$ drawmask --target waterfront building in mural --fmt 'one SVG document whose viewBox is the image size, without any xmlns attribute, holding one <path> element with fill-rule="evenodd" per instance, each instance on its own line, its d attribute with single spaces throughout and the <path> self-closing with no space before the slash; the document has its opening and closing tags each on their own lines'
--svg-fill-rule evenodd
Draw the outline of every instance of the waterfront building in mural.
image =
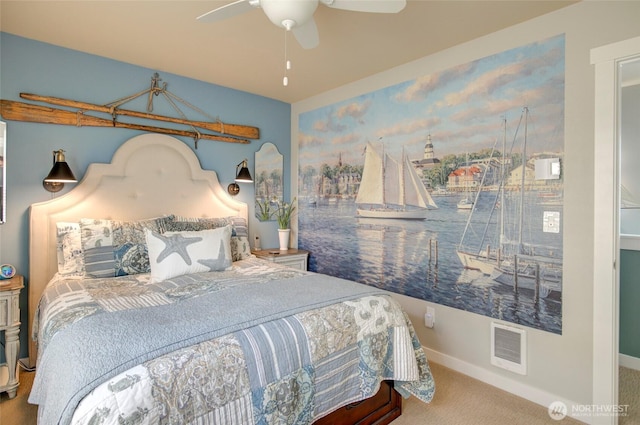
<svg viewBox="0 0 640 425">
<path fill-rule="evenodd" d="M 298 121 L 299 247 L 311 251 L 309 266 L 312 271 L 338 276 L 421 299 L 555 333 L 562 333 L 562 228 L 563 190 L 562 175 L 557 180 L 536 179 L 535 164 L 544 158 L 564 159 L 564 35 L 560 35 L 452 68 L 299 114 Z M 427 201 L 407 203 L 405 192 L 413 190 Z M 402 218 L 398 212 L 412 210 L 419 220 Z M 459 208 L 461 198 L 469 198 L 470 208 Z M 394 216 L 367 213 L 384 208 Z M 383 176 L 394 176 L 385 183 Z"/>
</svg>

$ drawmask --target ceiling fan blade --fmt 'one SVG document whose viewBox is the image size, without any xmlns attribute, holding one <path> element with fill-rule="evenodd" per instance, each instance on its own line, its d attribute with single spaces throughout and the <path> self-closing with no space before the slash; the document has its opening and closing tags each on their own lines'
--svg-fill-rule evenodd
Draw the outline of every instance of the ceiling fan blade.
<svg viewBox="0 0 640 425">
<path fill-rule="evenodd" d="M 360 12 L 383 13 L 397 13 L 403 10 L 406 5 L 406 0 L 319 0 L 328 7 L 339 9 Z"/>
<path fill-rule="evenodd" d="M 319 44 L 319 36 L 318 32 L 317 27 L 313 18 L 312 18 L 304 24 L 300 26 L 296 26 L 291 29 L 296 39 L 301 46 L 305 49 L 311 49 L 317 47 Z"/>
<path fill-rule="evenodd" d="M 259 0 L 239 0 L 212 10 L 204 14 L 197 17 L 196 19 L 202 22 L 215 22 L 230 18 L 239 15 L 259 6 Z"/>
</svg>

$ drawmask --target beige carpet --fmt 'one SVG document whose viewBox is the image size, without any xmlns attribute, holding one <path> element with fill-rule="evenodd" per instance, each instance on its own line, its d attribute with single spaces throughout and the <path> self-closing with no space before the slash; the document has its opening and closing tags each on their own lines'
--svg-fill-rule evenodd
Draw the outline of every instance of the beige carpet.
<svg viewBox="0 0 640 425">
<path fill-rule="evenodd" d="M 403 415 L 392 423 L 395 425 L 515 425 L 564 424 L 578 424 L 581 423 L 568 417 L 560 421 L 555 421 L 549 416 L 547 408 L 531 402 L 435 363 L 430 363 L 436 384 L 436 392 L 433 401 L 427 405 L 413 398 L 403 401 Z"/>
<path fill-rule="evenodd" d="M 403 415 L 392 423 L 395 425 L 496 425 L 579 424 L 580 422 L 570 418 L 559 421 L 552 420 L 548 414 L 547 408 L 528 401 L 437 364 L 430 363 L 436 384 L 436 394 L 431 404 L 425 404 L 412 398 L 403 401 Z M 10 400 L 4 392 L 0 397 L 0 425 L 35 425 L 37 408 L 27 403 L 28 393 L 32 385 L 34 372 L 20 371 L 20 385 L 16 398 Z M 619 425 L 640 425 L 640 371 L 621 368 L 620 381 L 620 405 L 629 405 L 628 416 L 619 418 Z"/>
<path fill-rule="evenodd" d="M 619 380 L 619 405 L 622 407 L 626 406 L 627 414 L 619 417 L 619 425 L 640 425 L 640 371 L 623 367 L 620 367 Z"/>
<path fill-rule="evenodd" d="M 15 398 L 9 399 L 7 393 L 0 394 L 0 425 L 36 425 L 37 421 L 37 407 L 27 402 L 29 392 L 32 385 L 35 372 L 26 372 L 22 369 L 19 376 L 20 384 Z"/>
</svg>

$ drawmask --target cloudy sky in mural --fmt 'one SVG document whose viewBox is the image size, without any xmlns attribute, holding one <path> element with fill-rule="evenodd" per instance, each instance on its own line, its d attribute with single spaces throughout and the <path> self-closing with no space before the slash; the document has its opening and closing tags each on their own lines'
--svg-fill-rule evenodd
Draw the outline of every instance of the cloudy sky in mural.
<svg viewBox="0 0 640 425">
<path fill-rule="evenodd" d="M 436 157 L 478 151 L 483 148 L 491 148 L 496 140 L 503 137 L 502 119 L 507 118 L 507 140 L 515 134 L 523 107 L 529 107 L 528 142 L 534 152 L 558 152 L 563 150 L 564 114 L 564 34 L 458 66 L 301 114 L 299 120 L 300 168 L 311 165 L 316 167 L 325 162 L 333 167 L 341 154 L 343 163 L 362 165 L 364 146 L 370 140 L 378 149 L 383 142 L 385 151 L 398 158 L 403 146 L 410 159 L 422 159 L 426 138 L 431 135 Z"/>
</svg>

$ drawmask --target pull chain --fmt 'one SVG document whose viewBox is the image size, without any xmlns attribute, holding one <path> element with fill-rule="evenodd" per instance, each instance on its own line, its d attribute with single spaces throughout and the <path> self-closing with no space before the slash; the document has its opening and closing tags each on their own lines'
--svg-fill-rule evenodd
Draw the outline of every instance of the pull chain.
<svg viewBox="0 0 640 425">
<path fill-rule="evenodd" d="M 285 58 L 285 69 L 283 81 L 283 86 L 288 86 L 288 72 L 291 68 L 291 62 L 288 58 L 288 52 L 287 48 L 288 34 L 294 24 L 294 22 L 290 20 L 284 20 L 283 23 L 285 30 L 284 54 Z"/>
<path fill-rule="evenodd" d="M 288 34 L 289 30 L 287 28 L 285 31 L 285 70 L 283 80 L 283 86 L 288 86 L 288 70 L 290 69 L 291 65 L 289 60 L 288 59 L 287 46 L 287 42 Z"/>
</svg>

